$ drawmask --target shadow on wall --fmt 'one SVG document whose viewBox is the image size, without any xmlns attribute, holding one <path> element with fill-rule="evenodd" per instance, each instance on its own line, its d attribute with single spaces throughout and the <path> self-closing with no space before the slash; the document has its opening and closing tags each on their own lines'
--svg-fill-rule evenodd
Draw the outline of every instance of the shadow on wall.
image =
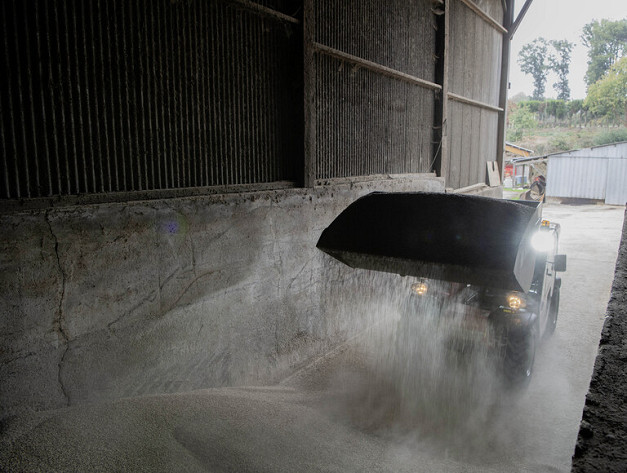
<svg viewBox="0 0 627 473">
<path fill-rule="evenodd" d="M 340 296 L 334 282 L 352 275 L 350 270 L 326 259 L 314 246 L 323 228 L 350 202 L 373 189 L 373 183 L 336 189 L 322 188 L 313 192 L 302 189 L 119 204 L 108 204 L 1 215 L 3 229 L 0 286 L 4 309 L 0 347 L 0 403 L 4 413 L 22 407 L 42 409 L 127 396 L 184 391 L 215 386 L 274 383 L 302 364 L 362 328 L 363 313 L 347 317 L 334 309 L 334 300 Z M 382 189 L 442 190 L 441 179 L 431 177 L 377 185 Z"/>
</svg>

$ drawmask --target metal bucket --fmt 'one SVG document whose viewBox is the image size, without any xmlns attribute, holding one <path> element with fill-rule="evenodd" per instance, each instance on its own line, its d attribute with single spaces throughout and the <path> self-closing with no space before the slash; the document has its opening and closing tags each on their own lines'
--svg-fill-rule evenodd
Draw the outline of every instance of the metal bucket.
<svg viewBox="0 0 627 473">
<path fill-rule="evenodd" d="M 513 201 L 457 194 L 431 193 L 385 193 L 375 192 L 358 199 L 346 208 L 323 232 L 317 244 L 318 248 L 351 267 L 409 275 L 526 292 L 530 289 L 536 255 L 530 243 L 531 236 L 540 225 L 542 208 L 539 202 Z"/>
</svg>

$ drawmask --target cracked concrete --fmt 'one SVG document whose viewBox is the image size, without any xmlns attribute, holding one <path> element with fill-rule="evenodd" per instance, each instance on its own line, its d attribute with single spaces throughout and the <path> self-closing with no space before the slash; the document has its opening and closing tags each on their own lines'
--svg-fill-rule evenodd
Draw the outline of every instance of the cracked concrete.
<svg viewBox="0 0 627 473">
<path fill-rule="evenodd" d="M 357 320 L 339 320 L 333 309 L 333 280 L 350 277 L 350 272 L 325 258 L 314 246 L 320 233 L 351 201 L 371 191 L 443 190 L 442 181 L 430 174 L 312 189 L 297 189 L 116 204 L 91 205 L 19 212 L 0 216 L 2 227 L 11 229 L 1 234 L 0 285 L 2 308 L 0 343 L 0 417 L 22 408 L 40 409 L 137 395 L 184 391 L 215 386 L 271 383 L 289 374 L 294 368 L 346 339 L 365 322 Z"/>
<path fill-rule="evenodd" d="M 58 270 L 61 277 L 61 288 L 58 307 L 57 310 L 57 317 L 55 323 L 55 329 L 60 335 L 62 340 L 61 343 L 65 346 L 58 363 L 58 371 L 57 378 L 61 391 L 66 399 L 67 406 L 71 405 L 70 396 L 65 387 L 62 373 L 64 361 L 69 349 L 69 337 L 65 330 L 63 323 L 63 306 L 65 298 L 66 282 L 66 275 L 63 269 L 59 253 L 59 241 L 52 227 L 52 224 L 50 220 L 50 213 L 48 210 L 45 214 L 45 219 L 50 231 L 50 233 L 54 242 L 54 249 Z"/>
</svg>

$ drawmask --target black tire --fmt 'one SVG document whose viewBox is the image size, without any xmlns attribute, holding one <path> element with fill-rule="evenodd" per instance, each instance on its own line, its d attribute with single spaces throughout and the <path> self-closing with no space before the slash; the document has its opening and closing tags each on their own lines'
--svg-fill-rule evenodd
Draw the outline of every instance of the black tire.
<svg viewBox="0 0 627 473">
<path fill-rule="evenodd" d="M 553 291 L 552 297 L 551 298 L 549 312 L 547 322 L 546 332 L 545 332 L 547 336 L 551 336 L 555 331 L 557 323 L 559 309 L 560 293 L 560 287 L 555 284 Z"/>
<path fill-rule="evenodd" d="M 535 325 L 525 330 L 511 332 L 507 337 L 503 365 L 503 373 L 507 386 L 513 388 L 519 388 L 527 386 L 532 376 L 536 350 L 537 338 L 536 334 L 537 332 Z"/>
</svg>

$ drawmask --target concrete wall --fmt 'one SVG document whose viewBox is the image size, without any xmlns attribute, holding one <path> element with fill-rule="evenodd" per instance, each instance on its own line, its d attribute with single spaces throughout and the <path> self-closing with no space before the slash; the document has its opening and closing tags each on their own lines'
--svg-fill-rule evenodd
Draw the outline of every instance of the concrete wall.
<svg viewBox="0 0 627 473">
<path fill-rule="evenodd" d="M 370 323 L 360 311 L 342 311 L 338 283 L 358 280 L 364 273 L 343 266 L 314 248 L 321 231 L 353 200 L 373 190 L 396 191 L 420 190 L 443 191 L 443 180 L 430 175 L 416 175 L 307 189 L 298 189 L 22 211 L 0 216 L 0 295 L 2 302 L 0 325 L 0 416 L 22 408 L 44 409 L 83 402 L 146 394 L 184 391 L 205 387 L 276 382 L 310 359 L 337 345 Z M 373 292 L 369 286 L 354 284 L 367 295 Z"/>
</svg>

